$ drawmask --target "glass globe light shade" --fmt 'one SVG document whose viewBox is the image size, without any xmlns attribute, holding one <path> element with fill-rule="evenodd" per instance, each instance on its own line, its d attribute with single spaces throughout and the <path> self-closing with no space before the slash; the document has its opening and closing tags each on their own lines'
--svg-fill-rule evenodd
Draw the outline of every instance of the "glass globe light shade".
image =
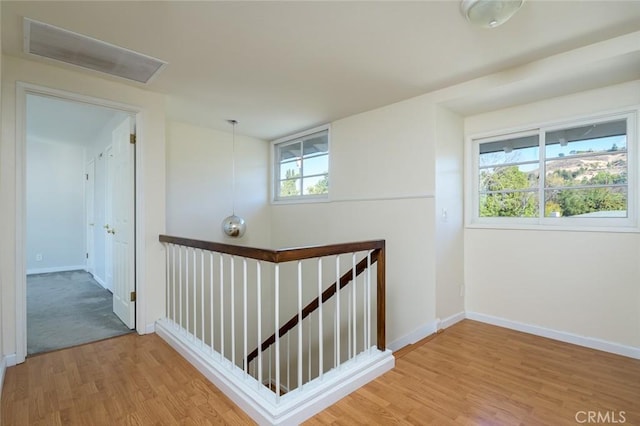
<svg viewBox="0 0 640 426">
<path fill-rule="evenodd" d="M 510 19 L 520 8 L 525 0 L 462 0 L 461 7 L 461 11 L 468 21 L 477 26 L 484 28 L 494 28 L 501 25 Z"/>
<path fill-rule="evenodd" d="M 234 214 L 225 218 L 222 223 L 222 229 L 225 234 L 230 237 L 236 237 L 238 238 L 243 236 L 246 230 L 246 224 L 244 219 Z"/>
</svg>

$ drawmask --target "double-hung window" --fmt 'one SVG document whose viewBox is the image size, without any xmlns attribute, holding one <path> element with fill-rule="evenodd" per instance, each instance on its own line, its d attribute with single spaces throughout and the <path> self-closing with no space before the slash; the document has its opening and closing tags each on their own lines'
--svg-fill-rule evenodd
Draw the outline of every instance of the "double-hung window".
<svg viewBox="0 0 640 426">
<path fill-rule="evenodd" d="M 499 225 L 521 224 L 578 227 L 637 227 L 636 203 L 638 188 L 637 169 L 636 112 L 631 112 L 547 126 L 515 133 L 472 140 L 474 170 L 472 223 Z"/>
<path fill-rule="evenodd" d="M 274 142 L 274 201 L 310 200 L 327 198 L 329 190 L 329 126 L 325 126 L 278 140 Z"/>
</svg>

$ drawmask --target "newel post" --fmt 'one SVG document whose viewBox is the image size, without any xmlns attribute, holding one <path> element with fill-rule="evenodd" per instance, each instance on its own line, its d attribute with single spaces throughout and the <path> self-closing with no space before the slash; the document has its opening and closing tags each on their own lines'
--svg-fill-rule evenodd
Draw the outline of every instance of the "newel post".
<svg viewBox="0 0 640 426">
<path fill-rule="evenodd" d="M 379 350 L 386 350 L 385 333 L 386 328 L 385 323 L 386 319 L 385 302 L 386 291 L 385 290 L 386 266 L 385 261 L 385 244 L 384 241 L 382 247 L 378 250 L 377 265 L 377 346 Z"/>
</svg>

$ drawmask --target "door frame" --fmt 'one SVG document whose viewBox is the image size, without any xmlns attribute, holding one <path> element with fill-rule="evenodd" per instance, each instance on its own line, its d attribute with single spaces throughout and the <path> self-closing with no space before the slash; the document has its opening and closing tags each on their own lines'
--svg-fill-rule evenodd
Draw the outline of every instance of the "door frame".
<svg viewBox="0 0 640 426">
<path fill-rule="evenodd" d="M 93 105 L 122 111 L 133 116 L 136 124 L 136 128 L 142 128 L 144 124 L 142 120 L 142 109 L 136 106 L 24 82 L 18 81 L 16 87 L 16 201 L 15 205 L 16 233 L 15 245 L 16 277 L 15 300 L 16 328 L 16 363 L 24 362 L 27 352 L 26 250 L 26 123 L 27 119 L 26 104 L 27 95 L 51 97 L 73 102 Z M 144 286 L 144 254 L 142 241 L 144 241 L 144 216 L 143 204 L 139 199 L 143 188 L 141 160 L 141 146 L 143 142 L 142 138 L 138 136 L 135 146 L 135 164 L 134 177 L 136 201 L 135 206 L 135 283 L 137 295 L 136 306 L 136 330 L 140 335 L 146 332 L 144 322 L 146 311 L 146 304 Z"/>
</svg>

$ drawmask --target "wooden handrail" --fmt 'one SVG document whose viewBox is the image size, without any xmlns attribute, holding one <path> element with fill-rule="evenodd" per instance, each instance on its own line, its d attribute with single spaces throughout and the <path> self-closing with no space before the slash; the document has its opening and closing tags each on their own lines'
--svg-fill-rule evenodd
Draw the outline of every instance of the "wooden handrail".
<svg viewBox="0 0 640 426">
<path fill-rule="evenodd" d="M 354 252 L 380 249 L 384 247 L 384 240 L 375 240 L 335 244 L 319 246 L 313 246 L 279 249 L 268 249 L 234 245 L 222 243 L 200 240 L 164 235 L 159 235 L 160 242 L 173 244 L 244 257 L 259 260 L 277 263 L 300 260 Z"/>
<path fill-rule="evenodd" d="M 297 325 L 300 320 L 298 314 L 295 315 L 278 330 L 279 337 L 282 337 Z M 319 308 L 319 298 L 318 296 L 302 309 L 302 320 Z M 324 303 L 336 294 L 337 290 L 338 282 L 333 282 L 322 294 L 322 303 Z M 339 282 L 339 288 L 341 289 L 354 279 L 352 268 L 340 277 Z M 276 334 L 274 333 L 260 344 L 262 353 L 275 343 Z M 356 277 L 366 270 L 368 265 L 368 260 L 366 256 L 361 261 L 357 263 L 355 273 Z M 371 266 L 380 259 L 380 253 L 384 258 L 384 241 L 383 248 L 374 250 L 371 255 Z M 247 364 L 257 357 L 259 349 L 257 348 L 247 356 Z M 378 330 L 378 340 L 380 337 L 380 333 Z"/>
</svg>

